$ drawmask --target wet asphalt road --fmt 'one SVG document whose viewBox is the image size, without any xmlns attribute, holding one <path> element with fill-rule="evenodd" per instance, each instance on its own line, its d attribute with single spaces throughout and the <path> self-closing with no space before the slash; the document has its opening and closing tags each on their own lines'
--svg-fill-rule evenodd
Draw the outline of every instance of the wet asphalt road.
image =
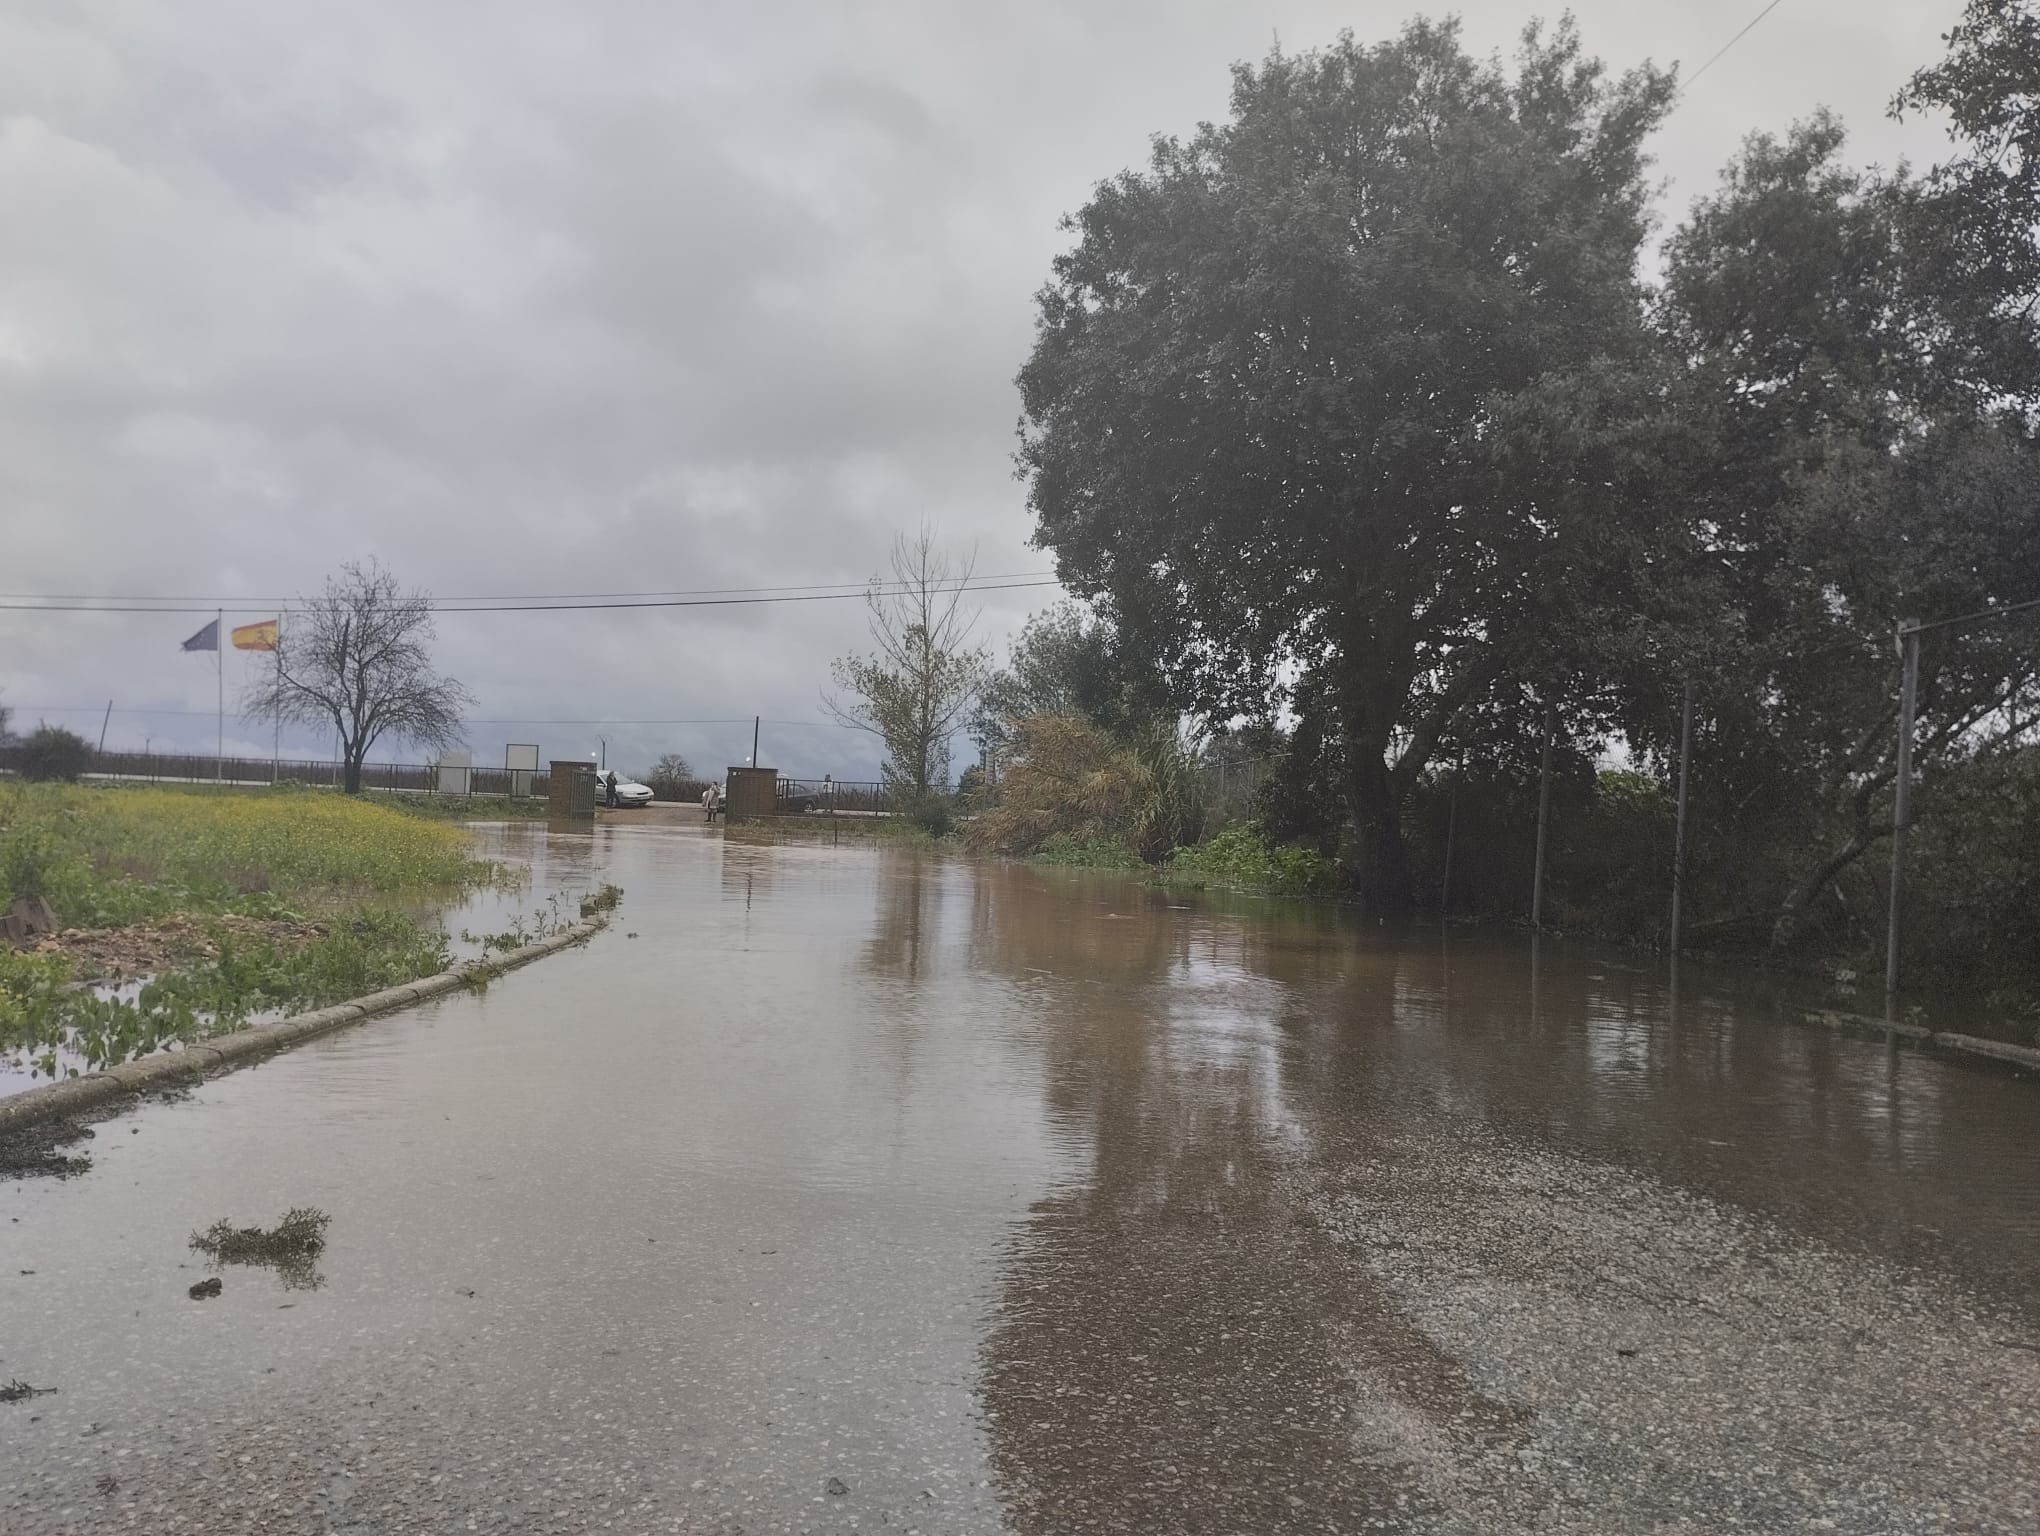
<svg viewBox="0 0 2040 1536">
<path fill-rule="evenodd" d="M 0 1376 L 56 1391 L 0 1407 L 0 1532 L 137 1531 L 2023 1530 L 2040 1517 L 2040 1084 L 1994 1069 L 1911 1058 L 1795 1026 L 1775 984 L 1693 976 L 1676 1012 L 1636 958 L 1481 934 L 1388 933 L 1333 910 L 1167 895 L 1119 880 L 610 822 L 591 835 L 502 834 L 539 865 L 537 888 L 614 878 L 628 894 L 609 934 L 467 997 L 371 1024 L 98 1125 L 85 1177 L 0 1185 Z M 218 1218 L 264 1223 L 301 1204 L 332 1214 L 316 1286 L 229 1266 L 217 1300 L 187 1298 L 206 1271 L 185 1240 Z"/>
</svg>

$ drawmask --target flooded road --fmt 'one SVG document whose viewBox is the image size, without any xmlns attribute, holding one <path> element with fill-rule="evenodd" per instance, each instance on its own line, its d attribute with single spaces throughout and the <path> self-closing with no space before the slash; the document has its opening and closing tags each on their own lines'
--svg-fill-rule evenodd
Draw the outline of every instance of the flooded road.
<svg viewBox="0 0 2040 1536">
<path fill-rule="evenodd" d="M 1380 928 L 1334 908 L 1165 893 L 1128 880 L 672 827 L 602 825 L 583 837 L 515 827 L 497 835 L 542 866 L 533 887 L 610 878 L 627 894 L 606 935 L 471 995 L 363 1026 L 97 1126 L 85 1177 L 0 1184 L 0 1376 L 55 1392 L 0 1405 L 0 1531 L 775 1531 L 2031 1529 L 2040 1458 L 2040 1084 L 1992 1066 L 1903 1056 L 1797 1025 L 1789 986 L 1696 972 L 1676 1004 L 1639 957 L 1498 935 Z M 218 1219 L 265 1224 L 302 1205 L 331 1215 L 314 1286 L 231 1265 L 215 1300 L 187 1295 L 210 1271 L 186 1241 Z"/>
</svg>

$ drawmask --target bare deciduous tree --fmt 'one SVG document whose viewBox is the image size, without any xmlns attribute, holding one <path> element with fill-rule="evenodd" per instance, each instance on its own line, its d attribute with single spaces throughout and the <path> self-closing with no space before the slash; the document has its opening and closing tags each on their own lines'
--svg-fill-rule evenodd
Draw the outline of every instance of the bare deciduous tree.
<svg viewBox="0 0 2040 1536">
<path fill-rule="evenodd" d="M 333 728 L 341 738 L 345 792 L 359 793 L 365 754 L 383 736 L 438 750 L 461 744 L 463 711 L 474 702 L 463 684 L 434 672 L 426 648 L 434 633 L 431 598 L 423 592 L 401 590 L 394 575 L 373 561 L 347 564 L 302 610 L 286 616 L 278 634 L 276 663 L 246 694 L 243 711 L 253 718 Z"/>
<path fill-rule="evenodd" d="M 824 704 L 838 720 L 880 736 L 888 753 L 883 772 L 888 782 L 921 798 L 947 779 L 952 738 L 965 725 L 990 669 L 989 650 L 970 641 L 978 610 L 965 604 L 964 595 L 975 560 L 955 560 L 939 551 L 925 526 L 916 536 L 897 535 L 891 553 L 892 581 L 874 580 L 867 594 L 873 653 L 841 657 L 831 667 L 838 694 L 824 694 Z"/>
<path fill-rule="evenodd" d="M 684 755 L 676 752 L 669 752 L 659 757 L 643 777 L 643 782 L 653 790 L 656 797 L 663 800 L 683 800 L 696 798 L 702 786 L 691 764 Z"/>
</svg>

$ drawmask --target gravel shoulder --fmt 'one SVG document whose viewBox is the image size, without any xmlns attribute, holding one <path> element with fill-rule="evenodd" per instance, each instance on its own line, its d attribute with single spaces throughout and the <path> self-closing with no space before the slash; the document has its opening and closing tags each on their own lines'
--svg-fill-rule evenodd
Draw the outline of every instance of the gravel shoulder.
<svg viewBox="0 0 2040 1536">
<path fill-rule="evenodd" d="M 1361 1415 L 1355 1454 L 1398 1464 L 1424 1493 L 1408 1528 L 1443 1532 L 2030 1531 L 2040 1528 L 2040 1329 L 1949 1282 L 1814 1244 L 1743 1213 L 1627 1170 L 1505 1140 L 1478 1126 L 1455 1126 L 1450 1134 L 1394 1134 L 1336 1176 L 1289 1174 L 1290 1196 L 1439 1352 L 1459 1362 L 1477 1393 L 1509 1408 L 1507 1426 L 1402 1414 Z M 1355 1364 L 1359 1401 L 1390 1402 Z"/>
</svg>

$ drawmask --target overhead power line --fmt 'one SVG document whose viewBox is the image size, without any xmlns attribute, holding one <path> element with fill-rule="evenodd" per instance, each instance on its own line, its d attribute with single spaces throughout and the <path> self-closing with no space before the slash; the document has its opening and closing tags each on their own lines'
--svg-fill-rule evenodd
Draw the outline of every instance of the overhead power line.
<svg viewBox="0 0 2040 1536">
<path fill-rule="evenodd" d="M 1700 66 L 1693 73 L 1682 85 L 1682 91 L 1689 88 L 1716 63 L 1752 31 L 1781 4 L 1784 0 L 1771 0 L 1765 7 Z"/>
<path fill-rule="evenodd" d="M 895 584 L 822 592 L 791 592 L 780 595 L 675 597 L 475 602 L 457 605 L 434 602 L 434 613 L 571 612 L 638 609 L 664 609 L 846 600 L 862 598 L 874 592 L 881 596 L 897 596 L 913 589 Z M 185 600 L 127 602 L 42 600 L 38 601 L 0 601 L 0 610 L 23 612 L 205 614 L 230 605 L 219 603 L 196 606 L 181 605 Z M 945 585 L 931 589 L 940 593 L 1018 590 L 1060 585 L 1054 578 L 1011 581 L 979 581 Z M 230 606 L 289 614 L 307 611 L 300 603 L 238 604 Z"/>
<path fill-rule="evenodd" d="M 530 602 L 568 602 L 621 599 L 685 598 L 762 594 L 794 594 L 816 592 L 840 592 L 858 596 L 875 587 L 888 588 L 904 585 L 896 580 L 868 580 L 706 589 L 665 589 L 645 591 L 558 593 L 497 593 L 432 598 L 435 607 L 467 603 Z M 70 601 L 116 603 L 201 603 L 209 607 L 250 608 L 302 603 L 302 596 L 233 596 L 184 594 L 45 593 L 0 593 L 0 601 Z M 1053 578 L 1053 571 L 972 574 L 968 579 L 972 584 Z"/>
<path fill-rule="evenodd" d="M 576 719 L 548 717 L 479 717 L 463 719 L 463 725 L 537 725 L 639 727 L 694 726 L 753 726 L 754 716 L 721 718 L 657 719 L 626 719 L 611 717 Z M 136 706 L 112 708 L 111 713 L 130 716 L 214 719 L 216 711 Z M 29 705 L 12 706 L 22 715 L 85 714 L 97 717 L 108 709 L 104 703 L 67 706 Z M 766 716 L 761 723 L 778 727 L 821 729 L 862 729 L 835 721 L 774 719 Z"/>
<path fill-rule="evenodd" d="M 2040 609 L 2040 599 L 2029 599 L 1935 620 L 1901 625 L 1900 634 L 1913 634 L 1974 625 Z"/>
</svg>

